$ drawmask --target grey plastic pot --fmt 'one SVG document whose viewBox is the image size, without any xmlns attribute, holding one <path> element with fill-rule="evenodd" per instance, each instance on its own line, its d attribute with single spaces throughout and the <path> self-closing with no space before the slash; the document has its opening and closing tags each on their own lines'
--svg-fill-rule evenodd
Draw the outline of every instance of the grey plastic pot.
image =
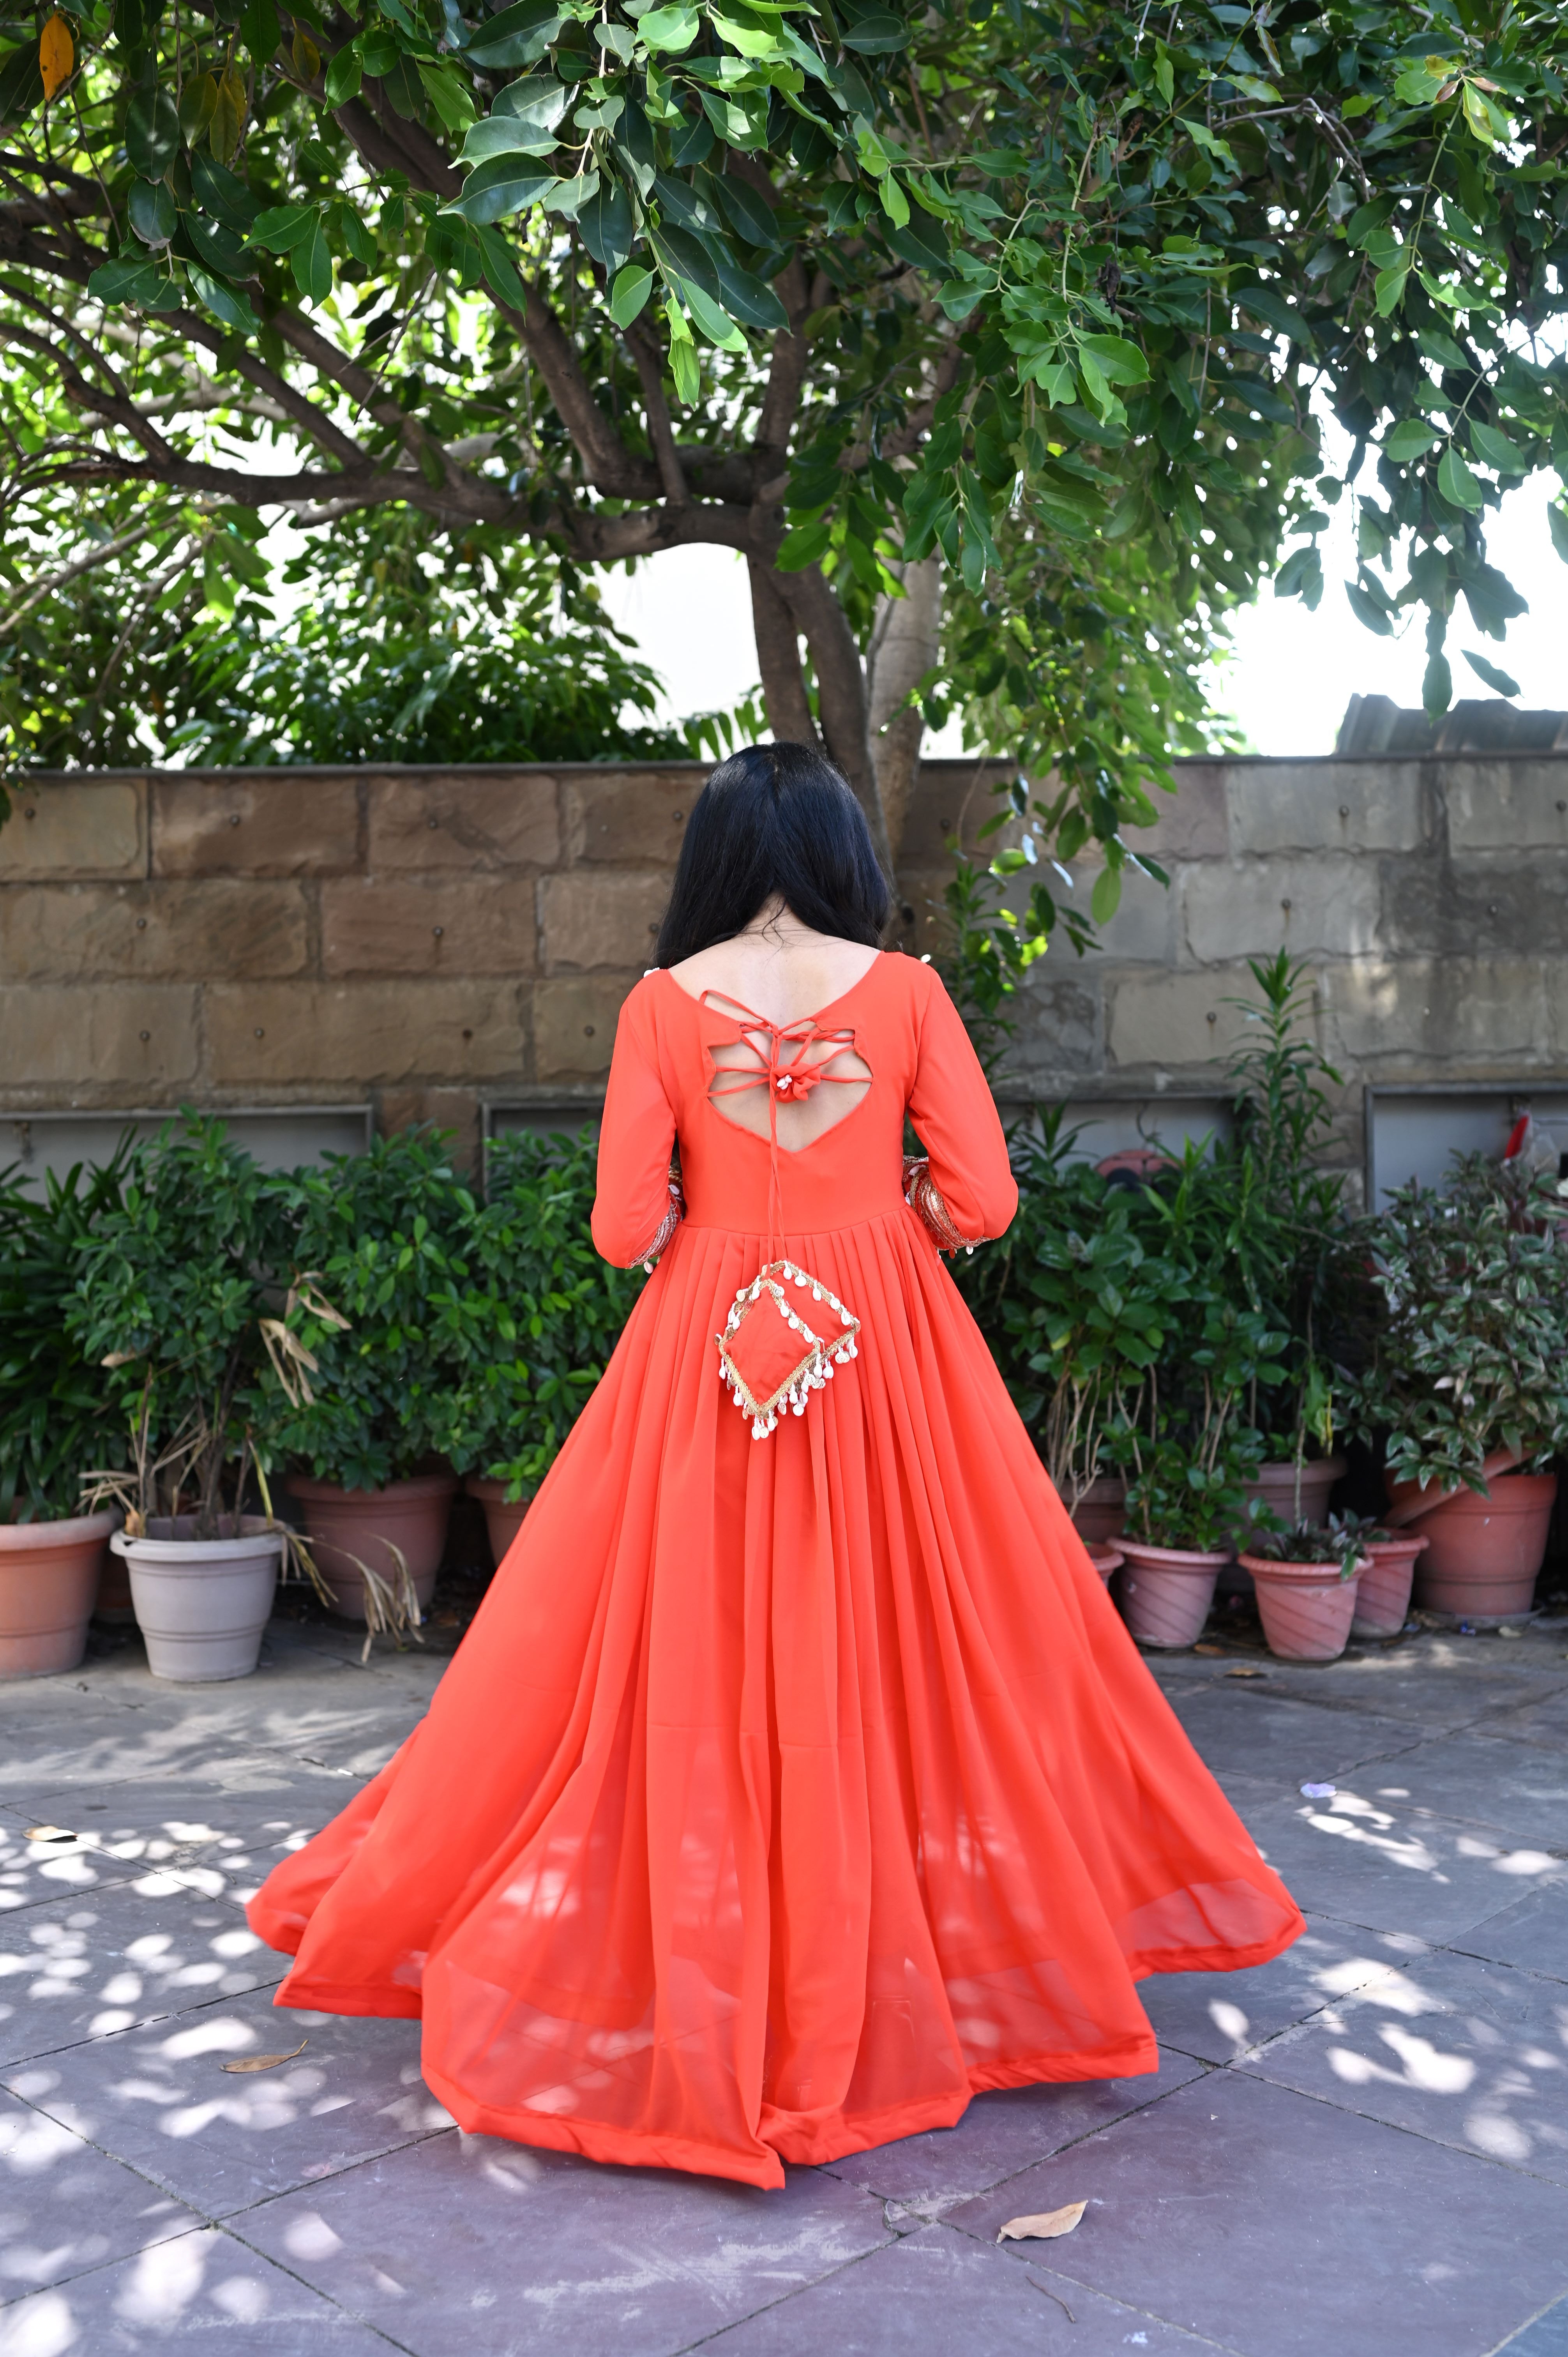
<svg viewBox="0 0 1568 2357">
<path fill-rule="evenodd" d="M 180 1684 L 222 1682 L 248 1675 L 255 1671 L 262 1637 L 270 1615 L 285 1540 L 282 1532 L 261 1517 L 243 1517 L 238 1534 L 209 1540 L 195 1537 L 193 1518 L 152 1518 L 145 1538 L 114 1534 L 110 1547 L 126 1561 L 136 1620 L 145 1643 L 152 1674 Z"/>
</svg>

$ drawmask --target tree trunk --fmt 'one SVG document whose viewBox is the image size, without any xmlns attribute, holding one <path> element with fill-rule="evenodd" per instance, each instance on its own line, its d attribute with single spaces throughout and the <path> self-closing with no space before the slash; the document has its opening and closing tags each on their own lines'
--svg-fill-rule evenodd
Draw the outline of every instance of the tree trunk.
<svg viewBox="0 0 1568 2357">
<path fill-rule="evenodd" d="M 939 661 L 941 615 L 941 560 L 930 556 L 905 567 L 903 576 L 904 597 L 881 599 L 866 661 L 866 680 L 870 739 L 892 855 L 897 858 L 919 761 L 924 723 L 918 707 L 897 708 Z"/>
<path fill-rule="evenodd" d="M 842 604 L 817 566 L 784 575 L 749 558 L 755 633 L 770 725 L 775 732 L 809 743 L 820 741 L 861 803 L 877 859 L 891 888 L 894 882 L 894 866 L 869 735 L 865 668 Z M 807 639 L 817 683 L 821 734 L 811 726 L 797 645 L 801 634 Z M 786 715 L 789 725 L 781 731 L 775 713 Z M 794 657 L 793 683 L 789 677 L 789 655 Z"/>
</svg>

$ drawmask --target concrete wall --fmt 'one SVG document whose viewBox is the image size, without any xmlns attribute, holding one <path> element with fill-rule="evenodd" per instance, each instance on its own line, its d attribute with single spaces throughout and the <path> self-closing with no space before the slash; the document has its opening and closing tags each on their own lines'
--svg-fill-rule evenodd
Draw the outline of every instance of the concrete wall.
<svg viewBox="0 0 1568 2357">
<path fill-rule="evenodd" d="M 456 1128 L 471 1152 L 485 1107 L 591 1108 L 602 1088 L 619 998 L 646 963 L 700 769 L 599 768 L 161 772 L 25 780 L 0 839 L 0 1116 L 199 1104 L 220 1109 L 368 1102 L 383 1127 L 430 1116 Z M 1314 965 L 1319 1038 L 1346 1073 L 1337 1153 L 1360 1159 L 1363 1084 L 1568 1087 L 1568 754 L 1184 762 L 1178 799 L 1140 842 L 1172 873 L 1169 892 L 1136 876 L 1092 957 L 1054 950 L 1032 975 L 1003 1093 L 1067 1098 L 1123 1127 L 1213 1103 L 1247 957 L 1287 944 Z M 993 808 L 975 763 L 927 763 L 908 826 L 902 887 L 914 946 L 931 946 L 951 829 Z M 1078 890 L 1087 903 L 1094 868 L 1081 861 Z"/>
</svg>

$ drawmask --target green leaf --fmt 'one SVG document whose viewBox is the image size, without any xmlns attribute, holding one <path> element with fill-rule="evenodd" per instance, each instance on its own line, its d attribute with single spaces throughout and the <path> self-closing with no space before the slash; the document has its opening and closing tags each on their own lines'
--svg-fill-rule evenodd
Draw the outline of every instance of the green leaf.
<svg viewBox="0 0 1568 2357">
<path fill-rule="evenodd" d="M 1512 128 L 1509 119 L 1472 81 L 1466 79 L 1463 90 L 1462 103 L 1466 123 L 1476 138 L 1488 149 L 1511 139 Z"/>
<path fill-rule="evenodd" d="M 568 19 L 552 0 L 519 0 L 519 5 L 504 9 L 485 22 L 463 52 L 466 61 L 487 71 L 493 69 L 518 69 L 532 65 L 541 58 Z"/>
<path fill-rule="evenodd" d="M 1483 505 L 1482 489 L 1475 475 L 1451 442 L 1444 451 L 1437 470 L 1438 488 L 1444 497 L 1452 506 L 1466 511 L 1477 511 Z"/>
<path fill-rule="evenodd" d="M 363 71 L 361 58 L 352 46 L 339 49 L 328 63 L 324 81 L 325 102 L 329 111 L 335 111 L 348 103 L 358 95 L 361 86 Z"/>
<path fill-rule="evenodd" d="M 1399 262 L 1376 273 L 1374 283 L 1374 298 L 1376 310 L 1380 317 L 1389 317 L 1402 306 L 1410 274 L 1411 265 L 1409 258 L 1402 255 Z"/>
<path fill-rule="evenodd" d="M 1166 107 L 1171 106 L 1174 101 L 1174 71 L 1169 53 L 1163 43 L 1157 42 L 1155 51 L 1155 81 Z"/>
<path fill-rule="evenodd" d="M 289 253 L 310 236 L 318 218 L 313 206 L 271 207 L 255 217 L 249 232 L 250 241 L 278 255 Z"/>
<path fill-rule="evenodd" d="M 1527 471 L 1528 461 L 1509 437 L 1496 428 L 1481 421 L 1472 419 L 1467 425 L 1471 446 L 1477 457 L 1499 473 L 1520 476 Z"/>
<path fill-rule="evenodd" d="M 1345 586 L 1347 597 L 1354 613 L 1363 625 L 1378 634 L 1385 637 L 1393 635 L 1393 625 L 1388 611 L 1357 583 L 1348 581 Z"/>
<path fill-rule="evenodd" d="M 1519 695 L 1521 692 L 1519 683 L 1507 673 L 1483 657 L 1466 650 L 1464 658 L 1483 682 L 1502 696 L 1511 698 Z"/>
<path fill-rule="evenodd" d="M 1098 925 L 1107 924 L 1118 910 L 1122 891 L 1122 875 L 1119 868 L 1107 865 L 1097 877 L 1091 893 L 1090 911 L 1093 921 Z"/>
<path fill-rule="evenodd" d="M 1553 546 L 1560 558 L 1568 564 L 1568 509 L 1560 501 L 1552 501 L 1547 507 L 1547 521 Z"/>
<path fill-rule="evenodd" d="M 224 285 L 199 264 L 191 264 L 188 269 L 192 288 L 204 307 L 226 327 L 242 333 L 253 332 L 259 323 L 248 300 L 241 294 Z"/>
<path fill-rule="evenodd" d="M 311 304 L 321 304 L 331 295 L 333 281 L 332 255 L 323 223 L 313 212 L 309 235 L 294 244 L 289 256 L 293 274 L 300 292 Z"/>
<path fill-rule="evenodd" d="M 1234 153 L 1225 141 L 1210 132 L 1208 126 L 1195 120 L 1182 118 L 1180 126 L 1201 150 L 1234 175 L 1239 169 Z"/>
<path fill-rule="evenodd" d="M 1149 381 L 1148 363 L 1141 349 L 1128 338 L 1090 333 L 1079 338 L 1079 350 L 1092 355 L 1104 377 L 1113 383 L 1144 383 Z"/>
<path fill-rule="evenodd" d="M 725 311 L 699 287 L 688 281 L 681 285 L 681 293 L 696 326 L 710 342 L 722 349 L 743 352 L 746 350 L 746 339 L 740 328 Z"/>
<path fill-rule="evenodd" d="M 653 274 L 640 266 L 628 264 L 618 273 L 609 293 L 607 308 L 615 324 L 621 328 L 628 328 L 645 307 L 654 284 Z"/>
<path fill-rule="evenodd" d="M 524 168 L 525 159 L 512 159 L 502 156 L 479 165 L 469 176 L 461 197 L 444 209 L 476 225 L 488 225 L 537 204 L 557 187 L 556 176 L 545 170 Z"/>
<path fill-rule="evenodd" d="M 1423 420 L 1405 420 L 1395 425 L 1386 437 L 1382 447 L 1386 456 L 1396 463 L 1403 464 L 1423 456 L 1442 439 L 1436 429 Z"/>
<path fill-rule="evenodd" d="M 127 108 L 125 139 L 127 155 L 135 173 L 146 182 L 163 179 L 182 143 L 178 113 L 173 95 L 161 88 L 134 90 Z"/>
<path fill-rule="evenodd" d="M 844 47 L 867 54 L 881 54 L 897 50 L 909 45 L 910 33 L 905 23 L 889 12 L 873 8 L 860 16 L 843 30 L 842 37 Z"/>
<path fill-rule="evenodd" d="M 1452 701 L 1452 680 L 1450 667 L 1444 654 L 1439 650 L 1430 653 L 1423 675 L 1423 708 L 1429 719 L 1435 722 L 1448 710 Z"/>
<path fill-rule="evenodd" d="M 275 0 L 246 0 L 240 21 L 242 38 L 258 67 L 268 64 L 279 47 L 281 29 Z"/>
<path fill-rule="evenodd" d="M 218 101 L 217 79 L 211 71 L 191 74 L 186 81 L 178 102 L 178 116 L 182 134 L 188 146 L 195 148 L 209 129 Z"/>
<path fill-rule="evenodd" d="M 133 182 L 127 199 L 127 211 L 132 229 L 142 242 L 154 250 L 166 248 L 172 240 L 178 221 L 173 193 L 162 180 L 155 184 L 139 180 Z"/>
<path fill-rule="evenodd" d="M 681 54 L 690 48 L 696 38 L 700 20 L 696 7 L 684 5 L 670 5 L 654 8 L 639 19 L 637 27 L 639 38 L 651 49 L 665 53 Z"/>
<path fill-rule="evenodd" d="M 475 121 L 474 102 L 455 67 L 446 63 L 434 63 L 422 59 L 416 62 L 419 80 L 433 109 L 446 130 L 454 135 L 466 133 Z"/>
<path fill-rule="evenodd" d="M 124 259 L 107 262 L 93 271 L 88 281 L 87 293 L 102 304 L 135 303 L 140 308 L 156 310 L 177 308 L 180 301 L 179 289 L 164 277 L 148 263 Z"/>
<path fill-rule="evenodd" d="M 627 260 L 634 234 L 630 199 L 619 183 L 602 178 L 597 192 L 579 209 L 578 221 L 584 241 L 593 257 L 607 271 L 614 272 Z"/>
<path fill-rule="evenodd" d="M 1308 610 L 1316 610 L 1323 595 L 1324 576 L 1320 552 L 1314 543 L 1294 550 L 1281 567 L 1275 578 L 1275 595 L 1281 597 L 1300 596 Z"/>
<path fill-rule="evenodd" d="M 494 296 L 521 314 L 527 309 L 527 295 L 514 259 L 502 232 L 493 226 L 482 224 L 476 227 L 484 278 Z"/>
<path fill-rule="evenodd" d="M 0 125 L 16 126 L 25 120 L 43 101 L 44 89 L 37 39 L 28 39 L 19 48 L 6 52 L 0 67 Z"/>
</svg>

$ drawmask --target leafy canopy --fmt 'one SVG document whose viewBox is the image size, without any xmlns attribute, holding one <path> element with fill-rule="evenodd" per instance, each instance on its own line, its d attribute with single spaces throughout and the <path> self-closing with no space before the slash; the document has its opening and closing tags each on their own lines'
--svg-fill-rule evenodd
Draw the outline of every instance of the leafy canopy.
<svg viewBox="0 0 1568 2357">
<path fill-rule="evenodd" d="M 1280 588 L 1316 599 L 1328 506 L 1355 500 L 1360 558 L 1351 602 L 1374 630 L 1424 616 L 1431 709 L 1449 700 L 1448 626 L 1461 602 L 1481 635 L 1499 639 L 1520 601 L 1486 556 L 1485 524 L 1504 490 L 1568 450 L 1564 366 L 1542 334 L 1563 307 L 1568 33 L 1552 5 L 1177 6 L 892 5 L 892 0 L 519 0 L 491 15 L 474 0 L 86 0 L 48 20 L 15 14 L 0 73 L 7 193 L 0 210 L 0 322 L 15 367 L 2 392 L 7 510 L 64 537 L 59 565 L 135 562 L 177 518 L 230 561 L 237 511 L 327 517 L 398 504 L 457 534 L 483 526 L 598 564 L 706 540 L 746 554 L 770 720 L 786 734 L 818 726 L 881 827 L 862 651 L 910 560 L 940 559 L 952 591 L 940 655 L 916 691 L 931 713 L 955 696 L 1032 777 L 1040 849 L 1104 848 L 1092 914 L 1106 918 L 1170 751 L 1198 722 L 1194 671 L 1228 609 L 1283 563 Z M 1355 440 L 1344 478 L 1324 475 L 1318 420 L 1332 411 Z M 1044 933 L 1058 888 L 1041 886 L 1029 920 Z"/>
</svg>

